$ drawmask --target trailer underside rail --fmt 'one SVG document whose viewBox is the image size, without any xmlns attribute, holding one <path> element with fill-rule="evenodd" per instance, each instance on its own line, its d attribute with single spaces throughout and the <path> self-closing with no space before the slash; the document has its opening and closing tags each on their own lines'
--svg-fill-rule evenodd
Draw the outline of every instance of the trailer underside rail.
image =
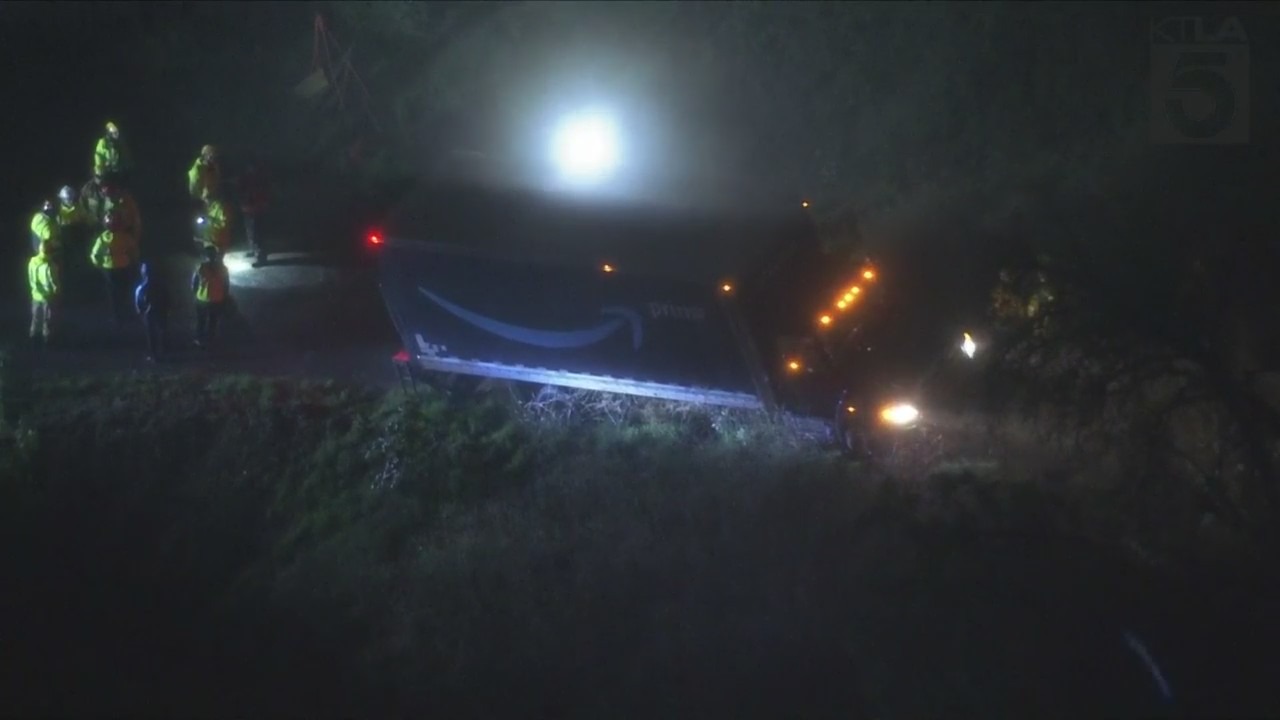
<svg viewBox="0 0 1280 720">
<path fill-rule="evenodd" d="M 762 401 L 753 395 L 728 391 L 650 382 L 633 379 L 482 361 L 418 355 L 414 358 L 414 365 L 424 370 L 477 376 L 565 387 L 593 391 L 611 392 L 659 399 L 747 409 L 764 409 Z"/>
</svg>

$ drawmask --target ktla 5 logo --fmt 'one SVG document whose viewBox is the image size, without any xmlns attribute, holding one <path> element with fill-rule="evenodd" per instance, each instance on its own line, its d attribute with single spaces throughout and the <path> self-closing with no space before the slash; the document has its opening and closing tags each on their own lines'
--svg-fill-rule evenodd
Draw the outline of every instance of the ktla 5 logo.
<svg viewBox="0 0 1280 720">
<path fill-rule="evenodd" d="M 1154 142 L 1169 144 L 1235 144 L 1248 142 L 1249 137 L 1249 51 L 1247 37 L 1239 18 L 1231 17 L 1217 22 L 1198 17 L 1171 17 L 1152 24 L 1151 31 L 1151 137 Z"/>
</svg>

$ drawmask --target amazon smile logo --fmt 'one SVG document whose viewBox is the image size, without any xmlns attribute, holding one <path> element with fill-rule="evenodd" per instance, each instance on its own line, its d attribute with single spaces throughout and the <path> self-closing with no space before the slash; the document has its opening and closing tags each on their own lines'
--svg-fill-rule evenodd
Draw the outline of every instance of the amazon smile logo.
<svg viewBox="0 0 1280 720">
<path fill-rule="evenodd" d="M 458 319 L 494 335 L 523 344 L 552 349 L 568 349 L 585 347 L 599 343 L 630 324 L 633 348 L 639 350 L 643 336 L 642 320 L 639 314 L 631 309 L 615 306 L 601 307 L 600 316 L 611 317 L 592 327 L 574 330 L 549 330 L 517 326 L 484 316 L 455 304 L 419 286 L 422 295 Z"/>
</svg>

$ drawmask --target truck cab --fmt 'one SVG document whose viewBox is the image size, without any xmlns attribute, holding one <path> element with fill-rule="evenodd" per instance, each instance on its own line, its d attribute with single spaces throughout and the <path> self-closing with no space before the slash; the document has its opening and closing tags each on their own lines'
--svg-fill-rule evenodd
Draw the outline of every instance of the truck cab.
<svg viewBox="0 0 1280 720">
<path fill-rule="evenodd" d="M 779 233 L 779 242 L 763 258 L 744 287 L 739 307 L 750 325 L 779 407 L 799 416 L 829 418 L 846 386 L 851 354 L 857 354 L 872 319 L 884 309 L 878 268 L 869 260 L 823 250 L 814 224 L 805 212 L 787 232 Z"/>
</svg>

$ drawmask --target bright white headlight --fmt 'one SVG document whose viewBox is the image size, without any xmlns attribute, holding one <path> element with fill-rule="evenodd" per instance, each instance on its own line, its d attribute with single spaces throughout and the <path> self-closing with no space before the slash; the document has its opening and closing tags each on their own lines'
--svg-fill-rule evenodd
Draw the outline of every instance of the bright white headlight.
<svg viewBox="0 0 1280 720">
<path fill-rule="evenodd" d="M 976 350 L 976 344 L 969 333 L 965 332 L 963 335 L 963 340 L 960 347 L 966 356 L 971 359 L 974 357 Z"/>
<path fill-rule="evenodd" d="M 889 424 L 897 426 L 902 426 L 909 425 L 919 419 L 920 414 L 916 407 L 908 403 L 895 403 L 884 406 L 879 413 L 881 420 Z"/>
</svg>

